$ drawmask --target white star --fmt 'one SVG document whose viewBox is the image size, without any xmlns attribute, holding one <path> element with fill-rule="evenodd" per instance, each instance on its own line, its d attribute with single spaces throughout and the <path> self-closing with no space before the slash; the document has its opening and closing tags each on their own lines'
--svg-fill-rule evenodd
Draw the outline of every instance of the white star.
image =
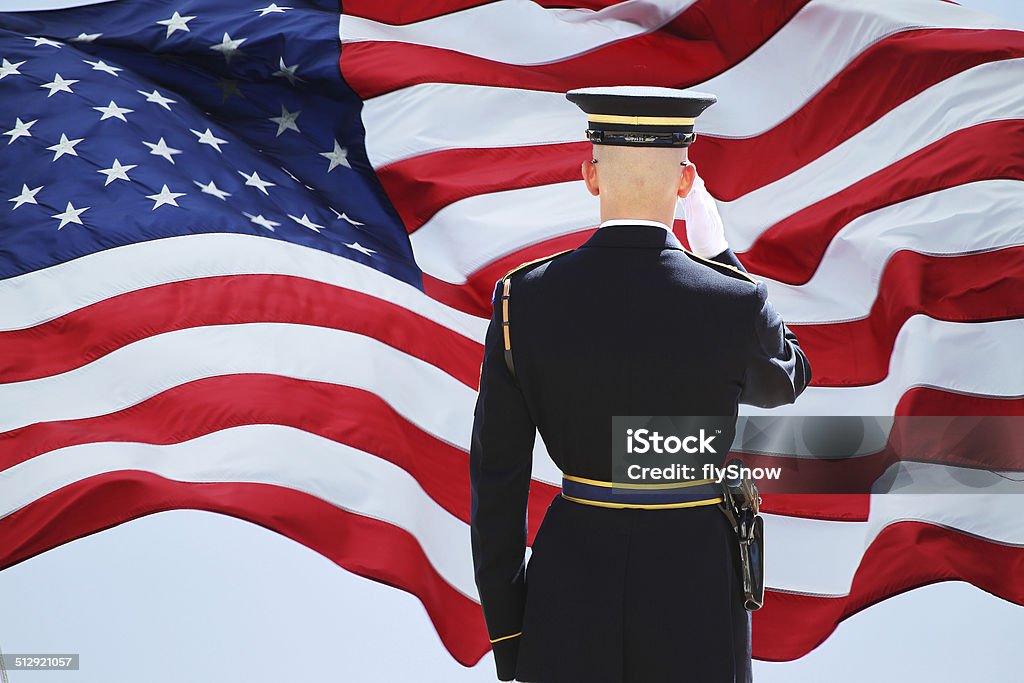
<svg viewBox="0 0 1024 683">
<path fill-rule="evenodd" d="M 145 96 L 148 102 L 153 102 L 161 106 L 170 112 L 170 104 L 175 104 L 177 101 L 166 97 L 154 89 L 152 93 L 148 93 L 142 90 L 136 91 L 140 94 Z"/>
<path fill-rule="evenodd" d="M 286 78 L 292 86 L 298 81 L 303 81 L 303 79 L 295 74 L 299 64 L 288 66 L 286 65 L 282 56 L 279 60 L 279 70 L 272 73 L 273 77 L 281 77 Z"/>
<path fill-rule="evenodd" d="M 218 188 L 212 180 L 208 184 L 204 184 L 197 181 L 193 181 L 196 186 L 200 188 L 203 193 L 212 195 L 222 200 L 226 200 L 226 196 L 230 198 L 231 194 Z"/>
<path fill-rule="evenodd" d="M 96 61 L 83 60 L 83 62 L 92 65 L 92 70 L 103 71 L 117 77 L 119 71 L 124 70 L 120 67 L 117 67 L 107 64 L 101 60 Z"/>
<path fill-rule="evenodd" d="M 175 163 L 171 155 L 180 154 L 180 150 L 167 146 L 162 136 L 157 143 L 152 143 L 143 141 L 143 144 L 150 148 L 150 153 L 164 158 L 173 164 Z"/>
<path fill-rule="evenodd" d="M 253 171 L 251 175 L 248 175 L 240 170 L 239 174 L 246 178 L 245 185 L 250 186 L 254 186 L 264 194 L 269 195 L 265 187 L 275 186 L 277 184 L 261 179 L 256 171 Z"/>
<path fill-rule="evenodd" d="M 29 189 L 27 185 L 23 184 L 22 190 L 20 194 L 7 200 L 15 203 L 12 211 L 18 208 L 24 203 L 38 204 L 35 198 L 35 194 L 39 192 L 44 187 L 42 186 L 33 189 Z"/>
<path fill-rule="evenodd" d="M 190 131 L 198 137 L 198 142 L 202 144 L 206 144 L 221 152 L 219 145 L 223 144 L 227 144 L 227 141 L 216 137 L 208 127 L 205 132 L 200 132 L 191 128 Z"/>
<path fill-rule="evenodd" d="M 270 117 L 270 120 L 278 124 L 278 129 L 275 136 L 279 136 L 287 130 L 293 130 L 298 133 L 301 132 L 296 124 L 296 120 L 301 113 L 301 110 L 293 112 L 289 112 L 283 104 L 281 104 L 281 115 L 276 117 Z"/>
<path fill-rule="evenodd" d="M 319 231 L 325 227 L 325 226 L 317 224 L 311 221 L 305 213 L 300 218 L 290 214 L 287 214 L 289 218 L 301 225 L 315 231 L 319 234 Z"/>
<path fill-rule="evenodd" d="M 339 220 L 344 220 L 355 226 L 362 226 L 366 223 L 359 222 L 349 217 L 344 213 L 340 213 L 332 207 L 329 207 L 332 212 L 336 215 Z"/>
<path fill-rule="evenodd" d="M 345 243 L 344 246 L 346 246 L 362 253 L 368 256 L 377 252 L 364 246 L 359 244 L 357 241 L 352 243 Z"/>
<path fill-rule="evenodd" d="M 60 224 L 57 229 L 59 230 L 69 223 L 83 224 L 80 218 L 81 213 L 89 209 L 91 207 L 84 207 L 79 209 L 75 209 L 70 201 L 68 202 L 65 211 L 51 216 L 51 218 L 60 219 Z"/>
<path fill-rule="evenodd" d="M 268 6 L 263 8 L 259 8 L 253 11 L 260 12 L 261 17 L 266 15 L 270 13 L 283 13 L 287 10 L 293 9 L 292 7 L 284 6 L 285 7 L 278 6 L 274 3 L 272 3 Z"/>
<path fill-rule="evenodd" d="M 0 80 L 9 75 L 22 75 L 18 68 L 26 62 L 24 61 L 13 63 L 4 58 L 0 67 Z"/>
<path fill-rule="evenodd" d="M 156 23 L 167 27 L 165 39 L 169 38 L 175 31 L 180 30 L 186 32 L 190 32 L 187 22 L 197 17 L 193 16 L 181 16 L 176 10 L 171 17 L 167 19 L 158 21 Z"/>
<path fill-rule="evenodd" d="M 49 89 L 48 98 L 60 91 L 65 91 L 73 94 L 73 92 L 69 85 L 79 82 L 77 79 L 64 79 L 59 73 L 55 73 L 54 80 L 48 83 L 43 84 L 39 87 Z"/>
<path fill-rule="evenodd" d="M 93 109 L 102 113 L 100 121 L 110 118 L 117 118 L 125 122 L 127 122 L 124 114 L 133 112 L 135 110 L 119 107 L 112 99 L 106 107 L 93 107 Z"/>
<path fill-rule="evenodd" d="M 168 188 L 166 184 L 164 184 L 160 193 L 145 196 L 148 198 L 154 200 L 154 205 L 151 210 L 154 210 L 163 205 L 171 205 L 180 208 L 176 201 L 177 197 L 185 196 L 186 193 L 181 193 L 171 192 Z"/>
<path fill-rule="evenodd" d="M 116 157 L 111 167 L 107 169 L 99 169 L 98 172 L 107 175 L 104 185 L 105 187 L 115 180 L 119 180 L 132 181 L 127 174 L 127 171 L 134 169 L 137 165 L 122 165 Z"/>
<path fill-rule="evenodd" d="M 91 43 L 101 36 L 103 33 L 87 34 L 83 32 L 77 36 L 69 40 L 76 42 L 87 43 Z"/>
<path fill-rule="evenodd" d="M 244 212 L 242 213 L 253 223 L 274 232 L 274 228 L 280 225 L 280 223 L 267 219 L 260 214 L 254 215 Z"/>
<path fill-rule="evenodd" d="M 347 148 L 343 147 L 335 140 L 333 151 L 321 153 L 319 155 L 326 158 L 330 161 L 328 173 L 335 169 L 338 165 L 342 165 L 350 169 L 351 167 L 347 159 Z"/>
<path fill-rule="evenodd" d="M 234 40 L 230 38 L 229 34 L 225 32 L 222 39 L 221 43 L 211 46 L 210 49 L 216 51 L 221 52 L 225 58 L 227 63 L 230 63 L 232 57 L 236 54 L 242 54 L 238 47 L 247 39 L 245 38 Z"/>
<path fill-rule="evenodd" d="M 22 122 L 20 118 L 16 118 L 15 127 L 10 130 L 5 132 L 4 135 L 10 135 L 12 139 L 7 143 L 10 144 L 20 137 L 33 137 L 29 131 L 29 129 L 39 120 L 34 120 L 27 122 Z"/>
<path fill-rule="evenodd" d="M 26 36 L 25 35 L 25 39 L 35 41 L 34 47 L 37 47 L 41 45 L 46 45 L 59 48 L 63 46 L 61 43 L 53 41 L 44 37 Z"/>
<path fill-rule="evenodd" d="M 83 139 L 68 140 L 66 134 L 62 133 L 60 142 L 45 149 L 53 151 L 55 152 L 52 162 L 56 160 L 65 154 L 76 156 L 78 156 L 77 152 L 74 150 L 74 146 L 83 141 Z"/>
</svg>

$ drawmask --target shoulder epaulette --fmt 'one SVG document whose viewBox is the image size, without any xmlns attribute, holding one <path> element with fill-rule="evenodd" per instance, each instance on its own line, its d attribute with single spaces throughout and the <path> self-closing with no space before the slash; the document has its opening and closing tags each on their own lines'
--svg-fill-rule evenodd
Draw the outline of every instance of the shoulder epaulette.
<svg viewBox="0 0 1024 683">
<path fill-rule="evenodd" d="M 521 270 L 533 265 L 538 265 L 546 261 L 573 250 L 574 249 L 567 249 L 558 252 L 522 263 L 509 270 L 502 278 L 502 280 Z"/>
<path fill-rule="evenodd" d="M 512 275 L 530 266 L 537 265 L 573 250 L 567 249 L 543 257 L 525 262 L 509 270 L 501 279 L 501 305 L 505 363 L 510 374 L 515 378 L 515 373 L 511 350 L 509 314 L 509 300 Z"/>
<path fill-rule="evenodd" d="M 747 273 L 729 264 L 722 263 L 702 257 L 688 250 L 683 251 L 693 260 L 697 262 L 710 267 L 724 274 L 740 279 L 744 279 L 756 285 L 759 282 Z"/>
</svg>

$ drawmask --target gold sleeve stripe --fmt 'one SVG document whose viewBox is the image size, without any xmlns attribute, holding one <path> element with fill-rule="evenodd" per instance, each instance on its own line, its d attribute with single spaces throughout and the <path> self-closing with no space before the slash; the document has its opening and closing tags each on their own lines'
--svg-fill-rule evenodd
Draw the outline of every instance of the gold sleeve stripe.
<svg viewBox="0 0 1024 683">
<path fill-rule="evenodd" d="M 598 123 L 615 123 L 631 125 L 666 125 L 673 126 L 694 125 L 696 118 L 680 117 L 629 116 L 620 115 L 600 114 L 591 114 L 587 116 L 589 122 Z"/>
<path fill-rule="evenodd" d="M 505 640 L 520 636 L 522 635 L 522 631 L 517 633 L 497 638 L 498 639 L 490 639 L 490 643 L 494 644 L 495 643 Z"/>
</svg>

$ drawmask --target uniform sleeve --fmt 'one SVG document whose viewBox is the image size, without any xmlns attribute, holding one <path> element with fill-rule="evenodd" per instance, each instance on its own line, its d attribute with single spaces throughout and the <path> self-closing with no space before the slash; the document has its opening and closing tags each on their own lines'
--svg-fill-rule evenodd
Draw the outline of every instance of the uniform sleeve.
<svg viewBox="0 0 1024 683">
<path fill-rule="evenodd" d="M 754 342 L 747 363 L 743 387 L 740 397 L 740 402 L 764 408 L 770 408 L 794 402 L 811 381 L 811 370 L 809 362 L 799 345 L 797 338 L 785 325 L 782 318 L 767 298 L 767 289 L 763 281 L 756 284 L 759 310 L 754 320 Z"/>
<path fill-rule="evenodd" d="M 794 402 L 811 381 L 811 370 L 809 362 L 796 337 L 786 326 L 780 314 L 776 311 L 767 297 L 767 289 L 764 283 L 757 283 L 758 312 L 754 324 L 755 341 L 747 363 L 744 385 L 739 402 L 765 408 L 770 408 Z M 731 249 L 727 249 L 711 259 L 747 272 Z"/>
<path fill-rule="evenodd" d="M 476 583 L 493 651 L 499 680 L 508 681 L 514 679 L 525 601 L 525 552 L 527 536 L 527 504 L 532 468 L 532 453 L 536 430 L 519 387 L 505 365 L 503 335 L 500 317 L 496 306 L 487 330 L 480 379 L 480 389 L 475 407 L 470 454 L 471 506 L 471 534 Z"/>
</svg>

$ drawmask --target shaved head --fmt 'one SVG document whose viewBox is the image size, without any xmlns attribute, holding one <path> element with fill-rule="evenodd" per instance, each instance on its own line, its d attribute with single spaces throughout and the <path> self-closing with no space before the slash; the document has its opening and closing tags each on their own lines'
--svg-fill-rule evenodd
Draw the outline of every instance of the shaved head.
<svg viewBox="0 0 1024 683">
<path fill-rule="evenodd" d="M 598 162 L 585 161 L 582 165 L 583 176 L 591 193 L 600 197 L 602 221 L 612 218 L 646 218 L 672 225 L 677 199 L 688 194 L 695 174 L 692 165 L 680 165 L 687 160 L 687 147 L 644 147 L 605 145 L 593 145 L 593 157 Z"/>
<path fill-rule="evenodd" d="M 680 175 L 682 168 L 681 163 L 686 159 L 686 149 L 681 147 L 667 148 L 644 148 L 623 146 L 593 145 L 593 157 L 598 160 L 597 171 L 602 196 L 634 204 L 640 204 L 658 199 L 674 201 L 677 194 Z"/>
</svg>

